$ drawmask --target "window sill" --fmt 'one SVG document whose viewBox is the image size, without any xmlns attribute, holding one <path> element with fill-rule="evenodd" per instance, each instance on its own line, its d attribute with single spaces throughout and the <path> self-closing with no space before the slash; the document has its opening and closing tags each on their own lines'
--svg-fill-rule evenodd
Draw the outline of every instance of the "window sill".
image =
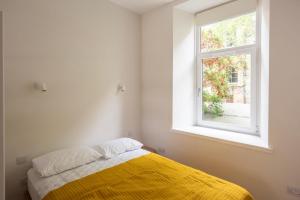
<svg viewBox="0 0 300 200">
<path fill-rule="evenodd" d="M 229 131 L 215 129 L 196 126 L 189 126 L 191 127 L 186 127 L 182 128 L 174 127 L 172 128 L 172 132 L 177 133 L 198 136 L 212 140 L 235 145 L 263 151 L 270 152 L 272 151 L 272 148 L 269 146 L 268 141 L 263 140 L 260 136 L 251 135 L 240 133 Z"/>
</svg>

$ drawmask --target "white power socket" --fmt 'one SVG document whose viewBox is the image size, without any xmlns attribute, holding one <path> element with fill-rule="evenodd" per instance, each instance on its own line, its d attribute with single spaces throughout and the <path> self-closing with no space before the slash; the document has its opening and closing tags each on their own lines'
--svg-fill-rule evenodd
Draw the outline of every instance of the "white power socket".
<svg viewBox="0 0 300 200">
<path fill-rule="evenodd" d="M 300 187 L 292 186 L 287 186 L 287 189 L 288 193 L 292 194 L 292 195 L 300 197 Z"/>
<path fill-rule="evenodd" d="M 131 131 L 127 131 L 127 137 L 131 138 L 132 136 L 132 132 Z"/>
<path fill-rule="evenodd" d="M 166 153 L 166 149 L 165 148 L 161 148 L 161 147 L 157 149 L 157 152 L 162 155 L 164 155 Z"/>
<path fill-rule="evenodd" d="M 26 164 L 28 160 L 27 156 L 22 156 L 24 157 L 17 157 L 16 160 L 16 165 L 21 165 Z"/>
</svg>

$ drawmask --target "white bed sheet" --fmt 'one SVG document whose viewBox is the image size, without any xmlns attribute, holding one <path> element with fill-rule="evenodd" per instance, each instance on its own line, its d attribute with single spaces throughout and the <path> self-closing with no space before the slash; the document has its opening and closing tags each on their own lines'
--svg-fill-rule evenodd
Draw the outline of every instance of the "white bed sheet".
<svg viewBox="0 0 300 200">
<path fill-rule="evenodd" d="M 32 200 L 40 200 L 46 196 L 49 192 L 62 186 L 68 183 L 81 178 L 89 175 L 120 164 L 132 159 L 148 154 L 149 152 L 143 149 L 139 149 L 134 151 L 126 152 L 110 159 L 105 159 L 101 158 L 100 160 L 69 170 L 59 174 L 44 178 L 40 177 L 38 173 L 32 168 L 27 172 L 28 180 L 28 190 L 31 196 Z"/>
</svg>

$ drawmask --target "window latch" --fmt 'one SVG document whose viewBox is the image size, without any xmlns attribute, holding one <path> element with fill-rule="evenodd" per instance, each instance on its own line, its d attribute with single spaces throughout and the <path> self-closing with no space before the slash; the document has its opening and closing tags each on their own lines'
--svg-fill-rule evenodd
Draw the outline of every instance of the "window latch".
<svg viewBox="0 0 300 200">
<path fill-rule="evenodd" d="M 197 88 L 197 92 L 198 96 L 201 96 L 201 88 L 199 88 L 201 87 Z"/>
</svg>

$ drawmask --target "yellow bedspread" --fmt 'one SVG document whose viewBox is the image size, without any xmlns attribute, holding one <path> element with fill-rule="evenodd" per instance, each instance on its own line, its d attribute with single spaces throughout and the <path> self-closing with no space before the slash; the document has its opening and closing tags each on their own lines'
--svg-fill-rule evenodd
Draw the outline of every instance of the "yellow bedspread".
<svg viewBox="0 0 300 200">
<path fill-rule="evenodd" d="M 141 157 L 102 171 L 83 178 L 67 184 L 49 193 L 43 200 L 253 200 L 250 194 L 244 189 L 234 184 L 212 176 L 200 171 L 178 163 L 156 154 L 150 154 Z"/>
</svg>

